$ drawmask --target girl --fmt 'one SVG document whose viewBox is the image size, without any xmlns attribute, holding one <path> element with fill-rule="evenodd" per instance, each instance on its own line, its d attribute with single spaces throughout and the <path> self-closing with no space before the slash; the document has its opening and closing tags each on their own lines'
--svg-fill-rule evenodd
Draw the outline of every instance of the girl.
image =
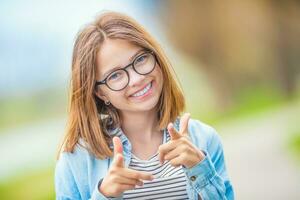
<svg viewBox="0 0 300 200">
<path fill-rule="evenodd" d="M 233 189 L 227 174 L 222 146 L 220 138 L 214 129 L 197 120 L 190 119 L 189 113 L 179 117 L 185 107 L 184 96 L 175 79 L 175 75 L 171 66 L 158 43 L 133 19 L 125 15 L 114 12 L 106 12 L 101 15 L 92 23 L 87 25 L 78 35 L 73 49 L 71 91 L 69 118 L 67 131 L 59 151 L 55 174 L 56 198 L 61 200 L 74 199 L 169 199 L 234 199 Z"/>
</svg>

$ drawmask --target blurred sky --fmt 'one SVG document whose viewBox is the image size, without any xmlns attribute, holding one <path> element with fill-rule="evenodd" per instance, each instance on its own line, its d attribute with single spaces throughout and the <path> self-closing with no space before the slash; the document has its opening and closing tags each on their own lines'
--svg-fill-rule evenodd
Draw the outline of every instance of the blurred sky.
<svg viewBox="0 0 300 200">
<path fill-rule="evenodd" d="M 51 87 L 65 87 L 69 79 L 71 58 L 73 44 L 76 34 L 82 26 L 92 20 L 101 10 L 111 10 L 123 12 L 137 19 L 140 23 L 144 24 L 151 33 L 161 39 L 163 38 L 158 25 L 151 20 L 151 16 L 147 15 L 147 10 L 154 14 L 155 12 L 153 1 L 142 1 L 125 1 L 107 1 L 93 0 L 85 1 L 81 0 L 73 1 L 60 1 L 56 0 L 50 1 L 44 1 L 30 0 L 26 1 L 16 0 L 7 1 L 0 1 L 0 52 L 0 97 L 25 95 Z"/>
</svg>

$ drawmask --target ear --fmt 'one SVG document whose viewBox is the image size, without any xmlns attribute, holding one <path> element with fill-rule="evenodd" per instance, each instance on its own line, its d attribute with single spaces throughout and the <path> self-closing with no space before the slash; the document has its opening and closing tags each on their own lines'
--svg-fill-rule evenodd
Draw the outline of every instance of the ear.
<svg viewBox="0 0 300 200">
<path fill-rule="evenodd" d="M 105 102 L 105 101 L 109 101 L 109 100 L 104 93 L 104 92 L 99 89 L 96 89 L 94 93 L 95 93 L 96 96 Z"/>
</svg>

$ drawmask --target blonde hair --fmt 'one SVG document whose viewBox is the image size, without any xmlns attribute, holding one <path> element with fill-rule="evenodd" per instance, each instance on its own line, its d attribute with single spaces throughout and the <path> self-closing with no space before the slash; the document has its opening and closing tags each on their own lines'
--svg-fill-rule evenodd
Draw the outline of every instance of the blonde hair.
<svg viewBox="0 0 300 200">
<path fill-rule="evenodd" d="M 112 150 L 108 147 L 111 142 L 111 138 L 108 133 L 109 129 L 120 125 L 120 120 L 117 110 L 111 105 L 107 106 L 102 100 L 95 95 L 96 56 L 101 49 L 101 45 L 106 38 L 115 39 L 123 39 L 144 48 L 154 52 L 158 63 L 162 71 L 164 83 L 161 95 L 157 106 L 158 110 L 158 114 L 159 128 L 162 129 L 166 127 L 169 122 L 173 122 L 176 118 L 185 109 L 185 103 L 183 94 L 178 82 L 175 78 L 176 75 L 171 65 L 159 44 L 154 39 L 145 29 L 129 16 L 115 12 L 105 12 L 100 15 L 91 23 L 85 26 L 78 34 L 73 48 L 72 67 L 72 75 L 70 85 L 69 110 L 67 127 L 65 135 L 59 148 L 57 159 L 62 151 L 69 152 L 73 152 L 77 143 L 82 146 L 78 141 L 82 139 L 87 145 L 84 147 L 97 158 L 102 159 L 112 156 Z M 109 119 L 101 119 L 102 114 L 108 115 Z"/>
</svg>

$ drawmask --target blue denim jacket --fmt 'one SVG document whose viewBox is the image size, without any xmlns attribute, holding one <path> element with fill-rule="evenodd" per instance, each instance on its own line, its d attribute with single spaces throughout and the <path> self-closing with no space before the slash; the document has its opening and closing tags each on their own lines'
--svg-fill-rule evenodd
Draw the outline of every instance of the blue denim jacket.
<svg viewBox="0 0 300 200">
<path fill-rule="evenodd" d="M 205 158 L 200 162 L 191 168 L 183 168 L 187 179 L 187 192 L 190 199 L 194 200 L 199 199 L 199 195 L 203 200 L 229 200 L 234 199 L 234 192 L 226 170 L 223 150 L 220 138 L 217 132 L 211 127 L 197 120 L 190 119 L 188 126 L 189 135 L 191 140 L 195 146 L 204 152 Z M 109 158 L 102 160 L 96 158 L 84 148 L 78 145 L 77 145 L 73 153 L 63 152 L 57 162 L 55 172 L 55 180 L 56 200 L 73 200 L 78 199 L 87 200 L 91 199 L 96 200 L 101 200 L 108 199 L 98 191 L 98 186 L 99 180 L 101 180 L 106 174 L 113 158 Z M 123 145 L 123 152 L 126 168 L 129 164 L 131 159 L 131 145 L 125 134 L 122 133 L 120 137 Z M 179 119 L 178 117 L 174 124 L 175 129 L 179 130 Z M 118 131 L 122 130 L 117 128 L 110 133 L 113 135 Z M 121 197 L 113 199 L 123 199 Z"/>
</svg>

